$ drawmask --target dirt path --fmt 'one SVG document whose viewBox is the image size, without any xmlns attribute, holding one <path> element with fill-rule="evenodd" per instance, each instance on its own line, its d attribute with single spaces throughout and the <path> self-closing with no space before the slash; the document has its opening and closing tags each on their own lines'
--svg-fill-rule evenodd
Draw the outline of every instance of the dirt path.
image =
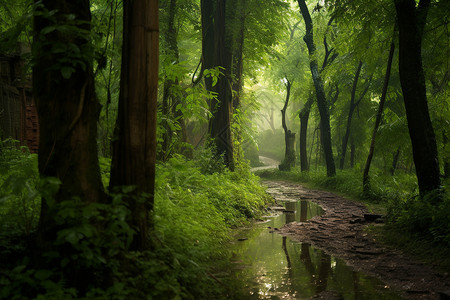
<svg viewBox="0 0 450 300">
<path fill-rule="evenodd" d="M 276 200 L 287 199 L 300 199 L 309 200 L 318 204 L 325 210 L 325 214 L 319 217 L 315 217 L 306 222 L 292 222 L 280 229 L 280 233 L 288 236 L 292 239 L 313 245 L 336 257 L 344 259 L 348 265 L 352 266 L 356 270 L 381 279 L 386 285 L 395 290 L 400 291 L 402 296 L 408 299 L 450 299 L 450 278 L 448 274 L 440 274 L 420 263 L 416 262 L 405 256 L 401 252 L 386 248 L 371 237 L 364 230 L 368 223 L 364 219 L 364 214 L 368 212 L 364 205 L 341 197 L 328 192 L 307 189 L 296 183 L 280 181 L 263 181 L 268 188 L 267 190 Z"/>
</svg>

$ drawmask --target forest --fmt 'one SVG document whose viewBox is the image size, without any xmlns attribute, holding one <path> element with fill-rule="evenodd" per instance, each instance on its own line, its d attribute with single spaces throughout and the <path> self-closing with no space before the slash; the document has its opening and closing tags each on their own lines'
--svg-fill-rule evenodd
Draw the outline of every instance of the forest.
<svg viewBox="0 0 450 300">
<path fill-rule="evenodd" d="M 264 0 L 0 0 L 0 299 L 450 299 L 450 80 L 450 0 Z"/>
</svg>

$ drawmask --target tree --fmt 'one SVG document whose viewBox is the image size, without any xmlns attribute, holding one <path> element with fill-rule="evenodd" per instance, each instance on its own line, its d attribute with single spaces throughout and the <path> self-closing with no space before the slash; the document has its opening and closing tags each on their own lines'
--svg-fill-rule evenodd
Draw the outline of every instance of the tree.
<svg viewBox="0 0 450 300">
<path fill-rule="evenodd" d="M 356 70 L 351 93 L 351 97 L 347 122 L 346 131 L 344 137 L 343 136 L 340 164 L 339 168 L 342 170 L 344 167 L 347 146 L 350 135 L 351 124 L 354 111 L 363 99 L 368 90 L 370 85 L 370 80 L 367 84 L 365 89 L 360 95 L 356 101 L 356 96 L 357 86 L 361 71 L 363 65 L 362 61 L 360 61 Z"/>
<path fill-rule="evenodd" d="M 100 107 L 95 91 L 92 63 L 92 46 L 90 42 L 90 6 L 88 0 L 65 1 L 53 0 L 36 1 L 35 8 L 33 52 L 34 59 L 33 74 L 33 92 L 38 111 L 40 127 L 40 135 L 38 159 L 40 177 L 57 177 L 61 182 L 59 190 L 55 196 L 56 203 L 76 197 L 87 203 L 107 201 L 100 175 L 97 150 L 97 124 Z M 42 251 L 49 249 L 56 238 L 57 227 L 55 221 L 55 205 L 50 205 L 50 199 L 43 197 L 42 202 L 37 244 Z"/>
<path fill-rule="evenodd" d="M 429 192 L 441 188 L 440 173 L 436 142 L 435 136 L 430 117 L 428 107 L 424 73 L 422 64 L 421 49 L 422 40 L 427 14 L 431 0 L 421 0 L 416 8 L 416 1 L 412 0 L 395 0 L 395 5 L 397 16 L 399 31 L 399 71 L 408 123 L 409 133 L 411 140 L 413 151 L 413 155 L 419 187 L 419 191 L 422 196 Z"/>
<path fill-rule="evenodd" d="M 149 231 L 152 227 L 151 215 L 153 208 L 156 153 L 156 113 L 157 105 L 159 45 L 158 0 L 137 0 L 124 2 L 124 29 L 118 117 L 116 124 L 111 171 L 110 190 L 116 192 L 119 187 L 130 186 L 134 188 L 133 192 L 125 196 L 131 211 L 130 222 L 136 231 L 131 246 L 131 250 L 146 250 L 151 246 L 149 242 Z"/>
<path fill-rule="evenodd" d="M 317 102 L 320 115 L 321 125 L 321 134 L 327 169 L 327 176 L 331 177 L 335 176 L 336 172 L 332 149 L 331 138 L 330 120 L 327 100 L 326 99 L 323 83 L 319 72 L 317 60 L 315 56 L 316 48 L 313 37 L 313 23 L 307 6 L 304 0 L 298 0 L 299 7 L 305 23 L 306 31 L 304 38 L 304 40 L 308 48 L 310 59 L 310 68 L 316 92 Z"/>
<path fill-rule="evenodd" d="M 202 69 L 221 68 L 225 72 L 225 76 L 221 75 L 217 78 L 217 82 L 214 86 L 211 78 L 205 78 L 205 85 L 207 90 L 215 93 L 216 97 L 210 100 L 210 108 L 211 116 L 209 122 L 209 135 L 213 142 L 216 149 L 216 155 L 219 157 L 223 156 L 225 165 L 231 170 L 234 170 L 233 147 L 231 132 L 231 111 L 232 97 L 230 77 L 231 79 L 231 53 L 230 44 L 226 42 L 227 37 L 226 24 L 226 2 L 222 0 L 211 1 L 201 0 L 202 18 Z"/>
<path fill-rule="evenodd" d="M 295 133 L 291 132 L 287 127 L 286 120 L 286 111 L 289 103 L 290 97 L 291 92 L 292 82 L 285 78 L 286 84 L 285 82 L 286 90 L 286 96 L 284 105 L 281 111 L 282 115 L 282 125 L 285 135 L 285 156 L 283 162 L 279 166 L 280 170 L 285 170 L 289 171 L 295 164 L 295 153 L 294 149 L 295 141 Z"/>
<path fill-rule="evenodd" d="M 369 176 L 369 172 L 371 163 L 374 153 L 376 136 L 381 120 L 382 116 L 388 88 L 390 76 L 395 47 L 395 43 L 391 42 L 387 65 L 384 80 L 382 93 L 377 113 L 373 131 L 371 141 L 369 152 L 366 162 L 363 174 L 363 191 L 366 196 L 369 191 L 370 187 Z M 396 152 L 399 153 L 399 150 Z"/>
</svg>

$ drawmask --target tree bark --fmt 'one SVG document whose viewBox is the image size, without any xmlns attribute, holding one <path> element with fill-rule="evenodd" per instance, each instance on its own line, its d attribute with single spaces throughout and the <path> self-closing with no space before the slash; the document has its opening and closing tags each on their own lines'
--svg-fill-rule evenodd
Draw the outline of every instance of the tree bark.
<svg viewBox="0 0 450 300">
<path fill-rule="evenodd" d="M 124 31 L 118 115 L 116 124 L 111 171 L 110 190 L 125 186 L 131 186 L 135 187 L 134 191 L 125 197 L 132 214 L 130 222 L 136 233 L 131 244 L 131 250 L 143 251 L 150 248 L 149 235 L 153 225 L 151 218 L 153 208 L 156 152 L 156 111 L 157 107 L 159 32 L 158 15 L 158 0 L 153 0 L 124 1 Z"/>
<path fill-rule="evenodd" d="M 400 154 L 400 149 L 399 147 L 395 153 L 394 152 L 392 166 L 390 172 L 392 177 L 393 175 L 394 177 L 395 171 L 397 168 L 397 166 Z"/>
<path fill-rule="evenodd" d="M 217 94 L 217 98 L 210 100 L 210 110 L 212 115 L 209 121 L 209 130 L 210 136 L 214 143 L 216 150 L 216 155 L 223 158 L 225 164 L 230 170 L 234 170 L 233 147 L 231 129 L 231 112 L 232 96 L 230 80 L 231 76 L 231 51 L 229 43 L 226 43 L 226 20 L 225 16 L 226 10 L 226 4 L 225 0 L 216 0 L 216 4 L 213 23 L 206 26 L 214 26 L 214 33 L 213 66 L 216 67 L 222 66 L 225 76 L 219 76 L 217 83 L 213 88 L 211 84 L 211 89 Z"/>
<path fill-rule="evenodd" d="M 57 177 L 61 182 L 59 190 L 55 197 L 56 203 L 76 197 L 87 203 L 107 201 L 100 175 L 96 137 L 100 105 L 96 96 L 92 64 L 92 58 L 89 54 L 91 47 L 88 36 L 82 34 L 81 30 L 90 31 L 90 22 L 91 18 L 89 0 L 70 1 L 52 0 L 44 0 L 38 11 L 44 8 L 50 11 L 58 10 L 54 17 L 58 20 L 58 24 L 76 26 L 75 31 L 63 33 L 56 30 L 46 34 L 42 30 L 47 27 L 57 25 L 50 20 L 37 13 L 34 18 L 34 32 L 33 51 L 35 63 L 33 67 L 33 94 L 36 102 L 40 126 L 40 135 L 38 157 L 39 172 L 41 177 Z M 37 247 L 43 251 L 47 250 L 55 240 L 57 231 L 55 220 L 56 213 L 53 207 L 48 203 L 48 199 L 43 198 L 37 237 Z M 64 45 L 75 45 L 82 50 L 81 57 L 82 63 L 73 65 L 71 61 L 68 65 L 64 62 L 74 53 L 70 51 L 59 53 L 52 52 L 52 46 L 58 43 Z M 66 17 L 69 13 L 75 15 L 76 19 L 86 23 L 73 25 Z"/>
<path fill-rule="evenodd" d="M 395 48 L 395 44 L 392 40 L 391 44 L 388 59 L 385 76 L 384 80 L 382 93 L 376 117 L 374 128 L 372 134 L 371 142 L 368 156 L 366 162 L 363 174 L 363 193 L 367 195 L 370 190 L 369 173 L 370 167 L 374 152 L 375 146 L 376 135 L 380 124 L 383 112 L 389 81 L 391 71 L 392 63 Z"/>
<path fill-rule="evenodd" d="M 412 144 L 413 154 L 420 195 L 423 196 L 427 193 L 434 190 L 440 189 L 441 185 L 440 178 L 440 173 L 436 141 L 434 132 L 429 114 L 427 99 L 424 73 L 422 64 L 421 49 L 422 38 L 426 17 L 430 4 L 430 0 L 421 0 L 417 9 L 415 0 L 395 0 L 395 4 L 399 29 L 399 71 L 407 117 L 409 133 Z M 438 201 L 438 197 L 433 200 Z"/>
<path fill-rule="evenodd" d="M 314 84 L 316 90 L 317 102 L 321 121 L 322 139 L 327 170 L 327 176 L 331 177 L 336 175 L 336 171 L 335 166 L 332 148 L 331 137 L 331 133 L 329 112 L 322 79 L 319 72 L 317 60 L 315 57 L 316 48 L 314 43 L 313 34 L 313 23 L 307 6 L 304 0 L 298 0 L 301 13 L 305 22 L 306 32 L 304 38 L 303 38 L 307 46 L 310 58 L 310 68 Z"/>
<path fill-rule="evenodd" d="M 307 138 L 308 122 L 311 108 L 314 98 L 313 93 L 311 93 L 302 109 L 299 114 L 300 122 L 300 145 L 299 149 L 300 155 L 300 159 L 301 171 L 309 171 L 309 166 L 307 156 Z"/>
<path fill-rule="evenodd" d="M 280 170 L 289 171 L 295 164 L 295 153 L 294 149 L 295 141 L 295 134 L 288 130 L 286 122 L 286 111 L 289 103 L 290 97 L 291 86 L 291 82 L 287 79 L 286 88 L 286 97 L 284 106 L 281 111 L 282 117 L 282 126 L 284 130 L 285 136 L 285 157 L 283 161 L 279 166 Z"/>
<path fill-rule="evenodd" d="M 162 140 L 161 151 L 158 155 L 158 159 L 164 162 L 172 155 L 174 148 L 171 148 L 173 141 L 173 132 L 170 125 L 167 120 L 170 119 L 175 120 L 176 118 L 175 114 L 177 113 L 175 109 L 176 106 L 179 101 L 173 91 L 174 86 L 178 85 L 178 79 L 173 79 L 165 77 L 164 81 L 163 94 L 161 109 L 162 114 L 166 117 L 161 121 L 164 129 Z M 165 47 L 164 52 L 172 62 L 179 63 L 179 52 L 177 42 L 177 33 L 174 22 L 177 9 L 177 5 L 176 0 L 170 0 L 168 9 L 168 13 L 165 19 L 167 28 L 163 35 Z M 183 136 L 183 132 L 179 133 Z"/>
</svg>

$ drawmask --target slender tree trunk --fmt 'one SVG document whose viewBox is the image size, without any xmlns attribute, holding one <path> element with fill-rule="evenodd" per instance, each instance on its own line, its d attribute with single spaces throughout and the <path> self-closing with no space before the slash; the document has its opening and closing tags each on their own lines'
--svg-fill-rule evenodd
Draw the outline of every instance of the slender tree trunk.
<svg viewBox="0 0 450 300">
<path fill-rule="evenodd" d="M 307 156 L 307 136 L 308 122 L 311 108 L 314 98 L 313 92 L 311 93 L 307 101 L 302 109 L 299 114 L 300 122 L 300 145 L 299 149 L 300 153 L 300 159 L 301 171 L 309 171 L 309 166 Z"/>
<path fill-rule="evenodd" d="M 286 112 L 289 102 L 290 98 L 291 86 L 291 82 L 287 79 L 286 88 L 286 97 L 284 106 L 281 111 L 282 117 L 282 126 L 284 130 L 285 136 L 285 157 L 283 162 L 279 166 L 280 170 L 289 171 L 295 163 L 295 154 L 294 150 L 295 140 L 295 133 L 293 133 L 287 128 L 286 117 Z"/>
<path fill-rule="evenodd" d="M 327 169 L 327 176 L 331 177 L 336 175 L 336 173 L 331 140 L 331 132 L 328 105 L 321 76 L 320 77 L 317 61 L 315 57 L 316 48 L 314 43 L 313 34 L 313 23 L 308 9 L 305 0 L 298 0 L 301 13 L 305 22 L 306 32 L 304 38 L 303 38 L 307 46 L 310 57 L 310 68 L 314 84 L 316 91 L 317 101 L 321 122 L 322 139 Z"/>
<path fill-rule="evenodd" d="M 352 139 L 351 144 L 351 148 L 350 161 L 350 165 L 352 169 L 354 167 L 355 159 L 356 149 L 354 141 Z"/>
<path fill-rule="evenodd" d="M 395 0 L 395 5 L 397 13 L 397 18 L 399 26 L 399 71 L 404 100 L 406 111 L 409 132 L 412 144 L 414 162 L 418 181 L 419 191 L 422 196 L 431 191 L 439 189 L 441 185 L 440 178 L 440 173 L 436 141 L 434 132 L 429 114 L 426 92 L 425 79 L 422 65 L 421 48 L 422 38 L 427 12 L 430 5 L 430 0 L 421 0 L 416 10 L 416 1 L 412 0 Z M 440 200 L 436 198 L 435 201 Z"/>
<path fill-rule="evenodd" d="M 395 153 L 394 152 L 392 166 L 390 172 L 392 177 L 393 175 L 394 177 L 395 171 L 397 168 L 397 166 L 400 154 L 400 149 L 399 147 Z"/>
<path fill-rule="evenodd" d="M 348 116 L 347 121 L 346 131 L 344 137 L 343 136 L 341 155 L 340 164 L 339 168 L 342 170 L 344 167 L 346 153 L 348 141 L 350 136 L 351 125 L 353 114 L 355 109 L 359 103 L 360 100 L 355 103 L 356 94 L 357 86 L 360 74 L 362 67 L 362 61 L 360 61 L 357 68 L 354 78 L 352 90 L 351 95 L 351 99 L 350 103 Z"/>
<path fill-rule="evenodd" d="M 369 174 L 370 167 L 374 152 L 376 135 L 380 124 L 383 112 L 389 81 L 392 63 L 395 48 L 395 44 L 392 40 L 391 44 L 388 59 L 386 70 L 381 98 L 380 100 L 374 127 L 372 134 L 371 142 L 368 157 L 365 166 L 363 176 L 363 193 L 367 195 L 370 189 Z"/>
<path fill-rule="evenodd" d="M 164 162 L 170 157 L 173 150 L 171 148 L 173 136 L 173 133 L 170 125 L 168 119 L 174 119 L 173 111 L 171 108 L 176 104 L 177 100 L 172 90 L 174 85 L 178 85 L 178 79 L 173 80 L 166 77 L 164 81 L 162 105 L 161 106 L 161 112 L 165 118 L 161 122 L 164 129 L 162 140 L 161 151 L 158 155 L 158 159 Z M 168 8 L 168 12 L 165 21 L 167 28 L 163 35 L 162 34 L 165 46 L 165 55 L 167 55 L 171 62 L 178 63 L 179 58 L 179 54 L 177 42 L 177 33 L 174 24 L 177 7 L 176 0 L 170 0 Z"/>
<path fill-rule="evenodd" d="M 444 178 L 450 178 L 450 158 L 448 154 L 446 154 L 445 150 L 448 149 L 449 145 L 448 147 L 449 139 L 447 134 L 447 130 L 444 129 L 442 133 L 443 137 L 443 141 L 444 155 L 443 160 L 444 158 Z"/>
<path fill-rule="evenodd" d="M 116 139 L 113 145 L 113 153 L 110 186 L 111 190 L 123 186 L 132 186 L 136 189 L 125 197 L 132 214 L 130 222 L 136 231 L 130 249 L 140 251 L 150 249 L 149 235 L 153 225 L 151 218 L 153 209 L 156 151 L 156 116 L 157 104 L 159 41 L 158 4 L 157 0 L 124 1 L 124 31 L 118 115 L 116 126 Z"/>
<path fill-rule="evenodd" d="M 84 202 L 102 202 L 107 201 L 100 175 L 96 137 L 100 105 L 95 94 L 95 89 L 92 64 L 92 58 L 86 53 L 82 53 L 82 63 L 63 65 L 73 52 L 55 53 L 50 50 L 54 44 L 75 45 L 81 49 L 87 49 L 91 48 L 88 37 L 76 32 L 63 33 L 56 31 L 46 34 L 42 32 L 44 28 L 55 25 L 51 20 L 35 13 L 34 24 L 34 31 L 33 52 L 36 63 L 33 67 L 33 92 L 37 107 L 40 126 L 40 133 L 38 163 L 40 177 L 57 177 L 61 182 L 60 188 L 55 198 L 56 202 L 67 200 L 77 197 Z M 49 11 L 58 10 L 54 16 L 58 21 L 60 26 L 71 22 L 65 16 L 71 14 L 75 15 L 77 20 L 86 22 L 76 25 L 78 31 L 85 30 L 90 31 L 90 22 L 91 18 L 89 1 L 85 0 L 70 1 L 52 0 L 46 0 L 41 3 Z M 44 197 L 42 201 L 37 243 L 40 250 L 47 250 L 56 238 L 55 208 L 50 205 Z"/>
</svg>

